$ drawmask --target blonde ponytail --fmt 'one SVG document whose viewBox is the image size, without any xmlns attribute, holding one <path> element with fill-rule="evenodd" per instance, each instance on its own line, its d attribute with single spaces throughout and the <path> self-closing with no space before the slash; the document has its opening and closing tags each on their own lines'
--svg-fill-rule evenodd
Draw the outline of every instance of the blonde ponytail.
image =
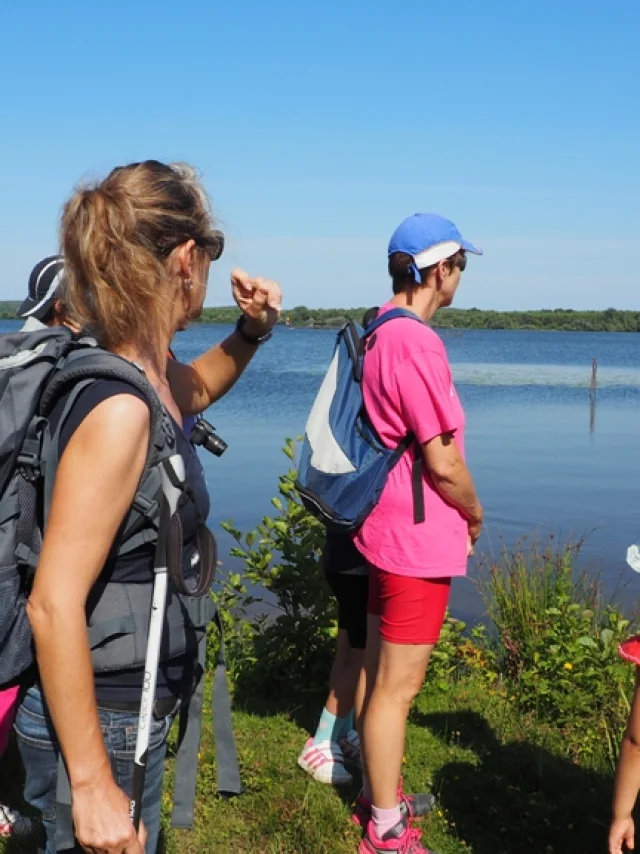
<svg viewBox="0 0 640 854">
<path fill-rule="evenodd" d="M 113 350 L 128 344 L 144 347 L 153 352 L 159 341 L 168 339 L 172 294 L 165 260 L 174 248 L 191 239 L 213 259 L 220 256 L 223 246 L 223 235 L 215 229 L 207 197 L 192 168 L 182 164 L 169 166 L 154 160 L 116 168 L 103 182 L 77 190 L 64 207 L 61 223 L 61 242 L 66 264 L 63 298 L 74 323 L 93 332 L 104 347 Z"/>
</svg>

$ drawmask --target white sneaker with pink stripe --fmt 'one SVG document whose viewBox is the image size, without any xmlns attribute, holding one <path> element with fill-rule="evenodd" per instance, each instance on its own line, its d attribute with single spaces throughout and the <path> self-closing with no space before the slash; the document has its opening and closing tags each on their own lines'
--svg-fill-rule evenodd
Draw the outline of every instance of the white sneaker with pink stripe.
<svg viewBox="0 0 640 854">
<path fill-rule="evenodd" d="M 337 743 L 327 740 L 314 744 L 313 738 L 309 738 L 305 745 L 304 749 L 298 758 L 298 765 L 315 779 L 320 782 L 332 785 L 349 785 L 352 781 L 352 775 L 345 769 L 344 758 L 342 751 Z"/>
</svg>

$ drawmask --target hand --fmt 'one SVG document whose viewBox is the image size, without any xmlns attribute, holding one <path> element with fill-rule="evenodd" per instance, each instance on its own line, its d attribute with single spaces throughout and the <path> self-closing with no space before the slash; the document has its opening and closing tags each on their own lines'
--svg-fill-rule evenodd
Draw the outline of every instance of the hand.
<svg viewBox="0 0 640 854">
<path fill-rule="evenodd" d="M 98 778 L 94 783 L 72 788 L 73 819 L 76 837 L 84 850 L 96 854 L 143 854 L 146 842 L 146 831 L 142 822 L 137 835 L 129 815 L 130 801 L 112 778 L 105 782 L 104 778 Z"/>
<path fill-rule="evenodd" d="M 468 520 L 468 534 L 472 547 L 479 538 L 483 523 L 483 512 L 481 507 L 478 508 L 474 516 Z"/>
<path fill-rule="evenodd" d="M 630 815 L 629 817 L 620 819 L 614 819 L 610 827 L 609 840 L 609 846 L 608 848 L 609 854 L 623 854 L 623 842 L 627 850 L 634 850 L 634 822 Z"/>
<path fill-rule="evenodd" d="M 279 285 L 274 281 L 258 277 L 252 278 L 244 270 L 234 269 L 231 274 L 232 293 L 235 301 L 240 309 L 247 318 L 247 323 L 245 327 L 247 334 L 257 337 L 267 333 L 277 322 L 280 316 L 282 295 Z"/>
<path fill-rule="evenodd" d="M 474 555 L 474 546 L 470 536 L 468 534 L 467 541 L 467 556 L 470 557 Z"/>
</svg>

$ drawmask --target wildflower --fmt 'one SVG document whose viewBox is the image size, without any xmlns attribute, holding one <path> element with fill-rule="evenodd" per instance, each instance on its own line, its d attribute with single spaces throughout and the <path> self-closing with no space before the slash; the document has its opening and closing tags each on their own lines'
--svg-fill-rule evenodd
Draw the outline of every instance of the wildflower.
<svg viewBox="0 0 640 854">
<path fill-rule="evenodd" d="M 569 671 L 573 669 L 573 664 L 570 662 L 566 662 L 564 665 L 564 669 Z"/>
</svg>

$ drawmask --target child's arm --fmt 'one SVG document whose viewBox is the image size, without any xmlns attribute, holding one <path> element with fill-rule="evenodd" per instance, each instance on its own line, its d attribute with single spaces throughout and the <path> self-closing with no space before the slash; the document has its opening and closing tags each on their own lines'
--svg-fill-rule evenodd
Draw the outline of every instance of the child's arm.
<svg viewBox="0 0 640 854">
<path fill-rule="evenodd" d="M 630 851 L 634 848 L 634 825 L 632 813 L 640 788 L 640 666 L 636 670 L 636 684 L 633 702 L 626 730 L 621 747 L 616 776 L 613 805 L 613 816 L 609 838 L 609 854 L 623 854 L 623 842 Z"/>
</svg>

